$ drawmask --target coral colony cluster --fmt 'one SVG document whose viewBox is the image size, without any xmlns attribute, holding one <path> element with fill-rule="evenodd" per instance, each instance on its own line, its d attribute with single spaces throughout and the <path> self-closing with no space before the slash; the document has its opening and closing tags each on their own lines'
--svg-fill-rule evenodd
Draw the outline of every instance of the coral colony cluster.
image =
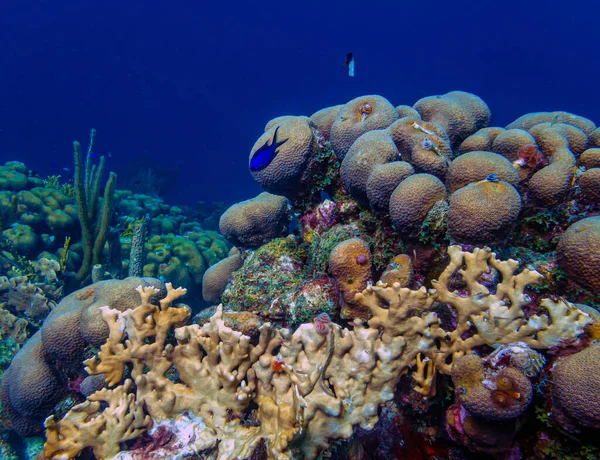
<svg viewBox="0 0 600 460">
<path fill-rule="evenodd" d="M 485 455 L 498 459 L 599 458 L 600 414 L 600 290 L 600 131 L 591 120 L 566 112 L 530 113 L 504 127 L 490 127 L 489 107 L 475 95 L 456 91 L 395 107 L 382 96 L 366 96 L 304 116 L 282 116 L 268 122 L 248 157 L 250 173 L 265 192 L 228 208 L 220 218 L 220 235 L 156 199 L 115 190 L 112 175 L 100 199 L 102 164 L 93 167 L 76 149 L 75 190 L 49 180 L 42 184 L 21 163 L 9 162 L 0 171 L 3 240 L 0 320 L 4 373 L 0 390 L 6 459 L 20 448 L 44 458 L 152 459 L 156 458 L 275 459 L 347 458 L 352 459 L 467 459 Z M 111 236 L 113 222 L 120 222 L 120 234 Z M 34 441 L 45 435 L 43 450 Z"/>
</svg>

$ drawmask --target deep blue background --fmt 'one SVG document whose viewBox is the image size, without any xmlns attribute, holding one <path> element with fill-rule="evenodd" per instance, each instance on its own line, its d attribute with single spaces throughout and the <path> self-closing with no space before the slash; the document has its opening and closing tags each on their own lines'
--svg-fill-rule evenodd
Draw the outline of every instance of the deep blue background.
<svg viewBox="0 0 600 460">
<path fill-rule="evenodd" d="M 597 29 L 600 7 L 597 1 L 407 1 L 315 2 L 253 1 L 249 2 L 153 0 L 88 1 L 84 0 L 0 0 L 0 161 L 18 159 L 43 175 L 61 173 L 50 165 L 71 166 L 71 140 L 86 142 L 90 127 L 98 130 L 97 152 L 112 152 L 108 167 L 119 174 L 121 188 L 137 167 L 150 166 L 165 172 L 168 182 L 163 195 L 173 204 L 192 204 L 197 200 L 240 201 L 259 192 L 247 170 L 248 153 L 269 119 L 282 114 L 308 114 L 364 94 L 382 94 L 394 104 L 413 104 L 418 98 L 457 89 L 478 93 L 490 106 L 494 125 L 504 125 L 526 112 L 545 110 L 568 110 L 600 122 L 600 41 Z M 341 64 L 349 50 L 356 54 L 357 77 L 350 79 Z"/>
</svg>

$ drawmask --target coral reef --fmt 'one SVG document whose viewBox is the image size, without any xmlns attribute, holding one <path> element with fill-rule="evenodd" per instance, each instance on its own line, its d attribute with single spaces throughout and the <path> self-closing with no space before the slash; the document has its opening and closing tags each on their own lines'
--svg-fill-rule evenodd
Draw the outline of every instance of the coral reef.
<svg viewBox="0 0 600 460">
<path fill-rule="evenodd" d="M 550 314 L 523 319 L 524 287 L 539 280 L 539 273 L 526 271 L 516 274 L 517 261 L 498 261 L 488 249 L 465 252 L 456 246 L 450 248 L 451 262 L 434 285 L 435 292 L 377 284 L 356 295 L 356 301 L 369 311 L 369 321 L 353 320 L 349 330 L 328 320 L 302 324 L 294 331 L 274 328 L 269 322 L 260 327 L 257 341 L 226 326 L 221 305 L 206 324 L 178 327 L 190 316 L 190 309 L 172 304 L 186 292 L 167 285 L 167 293 L 158 306 L 150 301 L 159 291 L 153 287 L 138 287 L 142 305 L 124 312 L 103 306 L 100 310 L 111 334 L 97 356 L 85 362 L 90 375 L 103 374 L 114 390 L 99 390 L 57 422 L 50 416 L 46 421 L 47 434 L 46 455 L 60 453 L 72 458 L 89 445 L 99 457 L 114 444 L 97 442 L 97 423 L 82 423 L 82 413 L 93 420 L 106 420 L 103 438 L 120 441 L 147 430 L 150 422 L 141 409 L 156 423 L 190 413 L 202 421 L 188 421 L 197 431 L 194 448 L 198 452 L 216 448 L 218 456 L 247 458 L 261 446 L 261 440 L 271 456 L 287 459 L 296 453 L 312 459 L 334 440 L 349 438 L 357 426 L 370 431 L 378 420 L 377 407 L 392 399 L 400 377 L 425 356 L 435 372 L 452 373 L 457 382 L 468 386 L 464 404 L 479 416 L 497 421 L 518 417 L 531 401 L 532 387 L 522 370 L 511 367 L 496 370 L 492 383 L 485 385 L 482 360 L 471 354 L 475 364 L 460 372 L 458 365 L 474 347 L 486 344 L 523 342 L 523 347 L 547 348 L 566 338 L 576 339 L 591 319 L 575 307 L 547 300 L 543 301 Z M 432 307 L 436 301 L 448 303 L 458 313 L 456 330 L 445 331 Z M 469 290 L 465 298 L 449 291 L 449 283 L 463 263 L 467 267 L 460 272 Z M 503 274 L 493 293 L 477 281 L 492 266 Z M 428 379 L 414 379 L 421 389 L 435 377 L 431 371 Z M 129 364 L 136 390 L 124 376 Z M 168 332 L 174 329 L 176 343 L 167 343 Z M 172 379 L 166 373 L 175 366 L 178 378 Z M 130 416 L 120 419 L 123 405 Z M 108 406 L 93 405 L 95 401 L 108 401 Z M 476 329 L 467 337 L 472 324 Z"/>
<path fill-rule="evenodd" d="M 80 371 L 80 363 L 89 347 L 103 344 L 109 332 L 108 327 L 101 318 L 99 308 L 108 305 L 119 311 L 125 311 L 139 303 L 138 296 L 134 289 L 138 285 L 162 287 L 161 281 L 145 278 L 128 278 L 124 280 L 113 280 L 100 282 L 75 292 L 63 298 L 46 319 L 41 328 L 18 352 L 4 375 L 0 387 L 0 400 L 10 419 L 13 429 L 24 435 L 33 435 L 41 430 L 41 423 L 67 391 L 67 384 L 70 377 L 77 376 Z"/>
<path fill-rule="evenodd" d="M 568 112 L 527 113 L 505 127 L 492 127 L 489 107 L 477 95 L 454 91 L 395 106 L 382 96 L 368 95 L 306 115 L 288 114 L 270 119 L 249 153 L 249 172 L 265 193 L 235 205 L 200 203 L 194 208 L 171 206 L 158 198 L 126 190 L 110 191 L 104 215 L 98 198 L 81 204 L 81 177 L 87 199 L 99 195 L 99 173 L 87 163 L 74 186 L 60 183 L 58 175 L 42 180 L 20 163 L 10 162 L 0 169 L 0 277 L 0 372 L 5 371 L 0 391 L 2 425 L 22 435 L 37 434 L 46 418 L 46 457 L 59 459 L 93 455 L 97 458 L 407 458 L 598 458 L 600 391 L 596 372 L 600 334 L 598 250 L 600 131 L 592 121 Z M 90 262 L 86 224 L 78 221 L 84 206 L 96 206 L 99 225 L 91 232 L 103 239 L 92 252 L 91 280 L 111 278 L 68 295 L 75 274 Z M 4 433 L 0 450 L 8 456 L 17 436 Z M 158 279 L 119 279 L 127 272 Z M 190 306 L 177 304 L 184 296 Z"/>
</svg>

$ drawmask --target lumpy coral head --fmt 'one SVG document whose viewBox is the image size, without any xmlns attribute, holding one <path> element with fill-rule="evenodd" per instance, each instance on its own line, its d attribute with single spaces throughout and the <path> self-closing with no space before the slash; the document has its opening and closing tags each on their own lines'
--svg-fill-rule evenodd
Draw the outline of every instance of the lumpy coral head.
<svg viewBox="0 0 600 460">
<path fill-rule="evenodd" d="M 486 179 L 463 187 L 451 195 L 449 203 L 448 222 L 448 228 L 453 238 L 460 242 L 467 243 L 487 243 L 499 240 L 506 236 L 508 232 L 516 221 L 521 209 L 521 199 L 519 194 L 513 186 L 505 182 Z"/>
<path fill-rule="evenodd" d="M 513 186 L 517 186 L 519 182 L 519 176 L 515 168 L 510 161 L 502 156 L 492 152 L 480 151 L 473 151 L 459 156 L 450 164 L 446 178 L 446 184 L 450 192 L 454 192 L 470 183 L 484 180 L 489 174 L 495 174 L 501 180 L 507 182 Z"/>
<path fill-rule="evenodd" d="M 317 143 L 307 117 L 292 117 L 273 127 L 263 134 L 256 142 L 250 153 L 249 161 L 252 177 L 262 188 L 268 192 L 285 196 L 292 199 L 303 192 L 303 187 L 311 177 L 313 173 L 308 166 L 311 159 L 317 153 Z M 252 168 L 255 155 L 272 158 L 267 164 L 261 164 L 262 168 Z M 277 131 L 277 139 L 286 139 L 285 143 L 281 144 L 274 150 L 271 142 L 275 140 L 275 131 Z"/>
<path fill-rule="evenodd" d="M 233 245 L 245 247 L 257 247 L 286 234 L 289 221 L 288 200 L 283 197 L 264 192 L 254 198 L 234 204 L 221 216 L 219 226 L 221 232 Z"/>
<path fill-rule="evenodd" d="M 367 196 L 371 209 L 378 213 L 387 214 L 389 210 L 389 201 L 392 194 L 396 187 L 405 179 L 409 176 L 415 173 L 414 168 L 408 163 L 404 161 L 394 161 L 386 164 L 377 165 L 373 168 L 367 180 L 366 188 Z"/>
<path fill-rule="evenodd" d="M 497 136 L 504 131 L 504 128 L 496 127 L 491 127 L 487 128 L 482 128 L 464 140 L 460 145 L 459 150 L 459 154 L 461 154 L 473 151 L 492 151 L 492 144 Z"/>
<path fill-rule="evenodd" d="M 366 132 L 379 129 L 384 129 L 391 125 L 399 117 L 393 105 L 386 99 L 381 96 L 373 95 L 369 96 L 364 96 L 354 99 L 343 106 L 340 110 L 331 128 L 330 135 L 330 143 L 339 159 L 343 159 L 356 139 Z"/>
<path fill-rule="evenodd" d="M 559 266 L 569 278 L 573 280 L 596 293 L 600 293 L 600 216 L 584 218 L 570 226 L 561 236 L 557 248 Z"/>
<path fill-rule="evenodd" d="M 558 362 L 552 374 L 552 416 L 560 425 L 563 429 L 575 434 L 587 429 L 600 429 L 600 344 L 595 344 L 588 348 L 569 356 Z"/>
<path fill-rule="evenodd" d="M 331 128 L 337 116 L 343 105 L 334 106 L 322 109 L 316 112 L 310 116 L 310 120 L 316 127 L 321 133 L 326 141 L 329 141 Z"/>
<path fill-rule="evenodd" d="M 165 286 L 157 279 L 129 277 L 123 280 L 109 280 L 99 282 L 68 295 L 53 309 L 40 330 L 15 356 L 11 365 L 4 376 L 1 393 L 3 405 L 7 410 L 14 429 L 23 435 L 27 436 L 35 433 L 41 429 L 41 423 L 53 407 L 66 392 L 67 380 L 64 370 L 79 371 L 86 348 L 102 345 L 109 334 L 108 327 L 100 314 L 100 308 L 109 304 L 115 311 L 124 311 L 132 308 L 139 303 L 139 296 L 135 290 L 137 286 L 154 286 L 158 293 Z"/>
<path fill-rule="evenodd" d="M 420 114 L 423 120 L 429 121 L 440 125 L 448 134 L 453 145 L 457 145 L 469 136 L 478 130 L 487 126 L 491 118 L 491 114 L 487 104 L 477 96 L 472 94 L 460 91 L 454 91 L 440 96 L 432 96 L 421 99 L 415 103 L 414 107 Z"/>
<path fill-rule="evenodd" d="M 399 232 L 404 235 L 413 235 L 418 232 L 430 209 L 437 202 L 446 198 L 446 190 L 443 183 L 435 176 L 428 174 L 416 174 L 410 176 L 401 182 L 396 188 L 390 197 L 389 208 L 390 216 L 394 225 Z"/>
<path fill-rule="evenodd" d="M 367 132 L 361 136 L 353 143 L 341 164 L 340 173 L 348 191 L 352 197 L 360 203 L 364 205 L 368 204 L 367 191 L 367 185 L 368 179 L 376 166 L 388 163 L 398 159 L 398 151 L 391 137 L 384 130 L 376 130 Z"/>
</svg>

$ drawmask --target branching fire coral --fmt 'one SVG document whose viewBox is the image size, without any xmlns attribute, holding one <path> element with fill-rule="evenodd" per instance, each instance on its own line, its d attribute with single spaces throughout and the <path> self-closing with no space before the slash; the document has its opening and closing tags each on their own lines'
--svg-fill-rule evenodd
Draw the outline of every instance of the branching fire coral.
<svg viewBox="0 0 600 460">
<path fill-rule="evenodd" d="M 334 440 L 350 438 L 355 428 L 372 429 L 378 419 L 378 407 L 391 399 L 402 375 L 416 364 L 420 369 L 419 392 L 424 395 L 431 391 L 436 372 L 448 373 L 453 359 L 468 353 L 478 345 L 522 341 L 536 348 L 547 348 L 562 339 L 576 338 L 591 319 L 568 303 L 544 301 L 550 317 L 534 315 L 526 321 L 522 308 L 529 301 L 523 291 L 526 285 L 537 282 L 541 275 L 527 270 L 515 275 L 518 263 L 513 260 L 499 262 L 488 248 L 465 252 L 456 246 L 449 248 L 450 263 L 429 292 L 380 283 L 356 295 L 356 301 L 370 312 L 369 322 L 354 319 L 351 330 L 332 323 L 317 329 L 313 323 L 302 324 L 293 332 L 264 324 L 257 342 L 225 325 L 221 305 L 207 324 L 178 327 L 190 314 L 189 308 L 172 305 L 186 291 L 168 286 L 168 295 L 156 307 L 149 300 L 157 291 L 153 288 L 137 288 L 143 302 L 138 308 L 121 313 L 104 306 L 102 314 L 110 329 L 110 337 L 97 356 L 86 363 L 89 374 L 104 374 L 109 385 L 118 385 L 123 379 L 125 366 L 129 366 L 137 388 L 132 393 L 129 381 L 113 390 L 103 390 L 90 397 L 90 401 L 109 400 L 109 407 L 99 414 L 96 406 L 82 418 L 91 401 L 76 407 L 61 422 L 47 419 L 46 455 L 62 454 L 72 457 L 88 445 L 100 459 L 113 451 L 98 444 L 96 437 L 108 438 L 117 443 L 147 429 L 150 423 L 138 413 L 141 406 L 157 424 L 189 412 L 203 421 L 195 426 L 197 452 L 208 448 L 218 450 L 218 458 L 247 458 L 263 441 L 270 458 L 290 459 L 295 453 L 313 459 Z M 125 398 L 131 415 L 99 429 L 94 421 L 113 416 L 114 406 L 103 392 L 111 392 Z M 432 308 L 436 301 L 446 303 L 456 309 L 458 321 L 455 331 L 445 332 Z M 492 292 L 478 280 L 492 266 L 503 278 Z M 449 291 L 451 280 L 458 273 L 467 285 L 469 293 L 464 296 Z M 167 332 L 174 328 L 177 344 L 166 344 Z M 166 376 L 174 366 L 180 379 L 174 382 Z"/>
</svg>

